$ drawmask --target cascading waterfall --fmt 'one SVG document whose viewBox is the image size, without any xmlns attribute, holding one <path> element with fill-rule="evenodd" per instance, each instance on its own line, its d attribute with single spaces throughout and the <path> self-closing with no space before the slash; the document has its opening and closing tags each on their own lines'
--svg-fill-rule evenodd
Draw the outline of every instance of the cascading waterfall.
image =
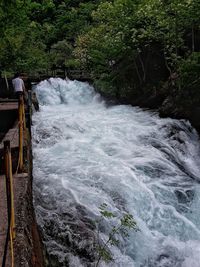
<svg viewBox="0 0 200 267">
<path fill-rule="evenodd" d="M 117 217 L 112 219 L 113 224 L 117 223 L 118 218 L 125 212 L 132 214 L 137 223 L 140 231 L 130 231 L 128 238 L 120 238 L 120 243 L 118 247 L 110 247 L 115 261 L 108 263 L 101 262 L 100 266 L 143 267 L 200 267 L 200 161 L 200 142 L 197 134 L 188 122 L 169 119 L 161 119 L 156 112 L 145 111 L 137 107 L 122 105 L 107 105 L 88 83 L 51 78 L 37 85 L 36 90 L 41 106 L 41 111 L 33 116 L 34 187 L 34 201 L 38 222 L 43 232 L 45 245 L 50 256 L 50 266 L 95 266 L 94 235 L 96 231 L 93 222 L 100 217 L 99 206 L 103 203 L 107 203 L 108 207 Z M 100 229 L 100 239 L 106 240 L 110 231 L 111 224 L 109 220 L 105 218 Z"/>
</svg>

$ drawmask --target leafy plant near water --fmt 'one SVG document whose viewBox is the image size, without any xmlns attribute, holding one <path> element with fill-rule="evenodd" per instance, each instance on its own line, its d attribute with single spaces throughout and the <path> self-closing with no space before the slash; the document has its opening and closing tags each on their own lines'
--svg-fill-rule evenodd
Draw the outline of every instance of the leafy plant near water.
<svg viewBox="0 0 200 267">
<path fill-rule="evenodd" d="M 129 231 L 132 230 L 138 231 L 139 230 L 137 226 L 137 224 L 132 215 L 128 213 L 125 213 L 120 219 L 120 220 L 119 224 L 113 226 L 108 236 L 108 238 L 105 242 L 100 241 L 99 231 L 98 229 L 98 240 L 96 248 L 98 253 L 98 256 L 97 261 L 95 267 L 98 267 L 101 261 L 109 262 L 114 260 L 113 256 L 109 248 L 111 246 L 119 246 L 120 242 L 117 235 L 121 235 L 123 237 L 128 237 L 129 235 Z M 99 229 L 99 224 L 102 220 L 107 219 L 111 219 L 116 218 L 116 215 L 109 211 L 108 212 L 108 207 L 106 203 L 103 203 L 99 208 L 101 214 L 101 218 L 99 222 L 98 223 L 97 228 Z"/>
</svg>

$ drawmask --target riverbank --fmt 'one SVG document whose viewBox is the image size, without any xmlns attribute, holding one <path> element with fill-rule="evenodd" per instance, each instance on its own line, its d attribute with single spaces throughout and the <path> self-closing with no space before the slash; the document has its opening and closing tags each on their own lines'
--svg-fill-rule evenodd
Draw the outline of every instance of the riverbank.
<svg viewBox="0 0 200 267">
<path fill-rule="evenodd" d="M 167 117 L 175 119 L 183 119 L 188 120 L 191 124 L 198 132 L 200 135 L 200 119 L 199 121 L 200 113 L 200 107 L 196 105 L 188 105 L 182 101 L 177 99 L 176 95 L 171 94 L 167 94 L 170 90 L 169 86 L 166 93 L 166 89 L 160 90 L 160 92 L 153 91 L 152 89 L 151 93 L 142 94 L 139 96 L 128 95 L 126 96 L 121 96 L 119 95 L 115 96 L 108 91 L 104 90 L 96 86 L 96 91 L 98 92 L 109 101 L 120 104 L 128 104 L 134 106 L 138 106 L 142 108 L 155 109 L 158 111 L 161 118 L 167 118 Z M 95 82 L 94 85 L 95 87 Z"/>
</svg>

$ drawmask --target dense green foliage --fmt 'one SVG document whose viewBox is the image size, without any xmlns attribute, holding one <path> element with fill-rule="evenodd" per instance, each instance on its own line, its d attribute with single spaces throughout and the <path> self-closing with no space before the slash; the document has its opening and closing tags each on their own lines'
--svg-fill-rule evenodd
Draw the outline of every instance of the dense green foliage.
<svg viewBox="0 0 200 267">
<path fill-rule="evenodd" d="M 76 37 L 91 25 L 91 14 L 97 5 L 99 1 L 82 1 L 78 0 L 74 1 L 67 0 L 63 1 L 53 0 L 38 0 L 34 1 L 28 0 L 0 0 L 0 26 L 1 30 L 0 41 L 0 69 L 6 71 L 14 71 L 18 70 L 27 72 L 40 71 L 45 74 L 48 69 L 57 68 L 62 68 L 71 64 L 76 66 L 77 64 L 74 60 L 72 53 Z"/>
<path fill-rule="evenodd" d="M 199 78 L 200 64 L 200 1 L 196 0 L 102 0 L 72 0 L 8 0 L 1 0 L 0 11 L 0 26 L 1 30 L 0 41 L 0 69 L 6 71 L 17 71 L 51 73 L 50 70 L 56 69 L 80 69 L 89 72 L 98 87 L 107 94 L 113 95 L 119 98 L 133 99 L 139 96 L 163 93 L 167 95 L 172 91 L 177 95 L 176 99 L 183 99 L 186 95 L 188 99 L 187 105 L 199 104 L 200 98 L 200 82 Z"/>
<path fill-rule="evenodd" d="M 198 64 L 193 55 L 196 50 L 195 57 L 197 60 L 200 47 L 200 2 L 184 0 L 183 1 L 173 0 L 169 1 L 153 0 L 144 1 L 120 0 L 102 2 L 93 14 L 94 26 L 85 34 L 79 36 L 77 40 L 76 54 L 84 66 L 92 72 L 94 77 L 99 77 L 100 84 L 107 89 L 106 84 L 115 88 L 117 94 L 122 96 L 130 92 L 139 96 L 144 90 L 148 91 L 150 89 L 155 90 L 155 87 L 160 87 L 163 81 L 165 81 L 169 78 L 177 76 L 175 83 L 178 83 L 180 88 L 187 87 L 184 79 L 180 76 L 186 68 L 189 71 L 190 67 L 194 70 L 194 64 Z M 172 75 L 178 71 L 180 75 Z M 193 80 L 192 73 L 189 78 Z"/>
</svg>

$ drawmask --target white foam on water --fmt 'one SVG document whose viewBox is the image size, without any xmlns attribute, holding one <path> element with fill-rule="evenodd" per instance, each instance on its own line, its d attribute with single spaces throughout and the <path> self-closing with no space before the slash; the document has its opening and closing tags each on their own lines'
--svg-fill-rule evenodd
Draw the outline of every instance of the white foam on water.
<svg viewBox="0 0 200 267">
<path fill-rule="evenodd" d="M 200 187 L 199 183 L 200 163 L 199 154 L 200 148 L 198 135 L 188 122 L 169 119 L 160 119 L 156 112 L 144 111 L 137 107 L 119 105 L 107 107 L 104 102 L 91 86 L 86 83 L 51 78 L 42 82 L 35 88 L 41 104 L 41 111 L 33 115 L 34 188 L 34 195 L 36 212 L 39 224 L 43 228 L 44 238 L 49 252 L 59 262 L 60 266 L 94 266 L 94 260 L 91 249 L 95 230 L 90 221 L 100 217 L 99 206 L 103 203 L 107 203 L 109 209 L 119 217 L 126 212 L 132 214 L 137 222 L 140 232 L 130 231 L 128 238 L 120 237 L 120 247 L 110 247 L 115 261 L 107 264 L 102 261 L 101 266 L 152 267 L 198 267 L 200 260 Z M 100 234 L 102 240 L 107 240 L 111 225 L 109 219 L 104 219 Z M 112 221 L 113 225 L 118 222 L 117 218 Z"/>
</svg>

